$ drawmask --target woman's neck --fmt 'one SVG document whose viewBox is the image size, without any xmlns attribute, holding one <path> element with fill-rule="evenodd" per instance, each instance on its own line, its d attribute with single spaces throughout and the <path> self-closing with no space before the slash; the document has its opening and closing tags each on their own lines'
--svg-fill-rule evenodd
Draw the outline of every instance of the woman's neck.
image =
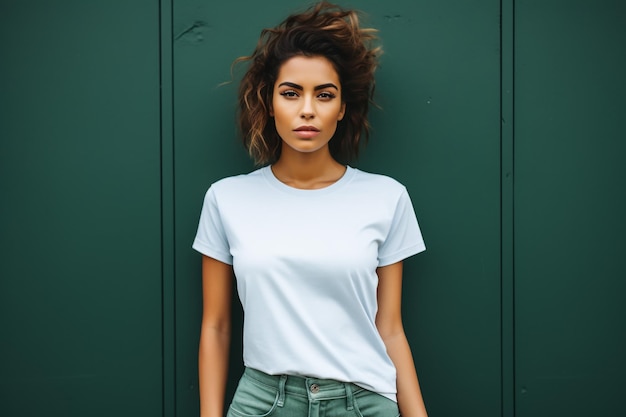
<svg viewBox="0 0 626 417">
<path fill-rule="evenodd" d="M 303 153 L 284 148 L 278 161 L 272 165 L 271 169 L 277 179 L 289 186 L 301 189 L 317 189 L 326 187 L 338 181 L 345 173 L 346 167 L 334 160 L 327 148 L 311 153 Z"/>
</svg>

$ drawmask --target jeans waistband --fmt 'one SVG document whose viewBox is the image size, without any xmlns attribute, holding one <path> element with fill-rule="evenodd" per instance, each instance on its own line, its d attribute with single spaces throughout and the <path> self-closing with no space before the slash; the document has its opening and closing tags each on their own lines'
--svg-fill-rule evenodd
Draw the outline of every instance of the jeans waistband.
<svg viewBox="0 0 626 417">
<path fill-rule="evenodd" d="M 335 380 L 304 377 L 288 375 L 270 375 L 258 370 L 251 368 L 245 368 L 244 375 L 263 384 L 277 388 L 279 392 L 279 406 L 282 406 L 285 394 L 293 394 L 307 397 L 311 400 L 325 400 L 347 398 L 347 410 L 353 410 L 353 396 L 355 393 L 363 390 L 363 388 L 351 383 L 337 381 Z"/>
</svg>

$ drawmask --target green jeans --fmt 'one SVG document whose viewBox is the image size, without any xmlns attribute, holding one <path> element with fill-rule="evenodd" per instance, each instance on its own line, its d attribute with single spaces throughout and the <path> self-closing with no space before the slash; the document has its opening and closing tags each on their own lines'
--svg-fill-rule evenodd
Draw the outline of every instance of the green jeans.
<svg viewBox="0 0 626 417">
<path fill-rule="evenodd" d="M 271 416 L 280 417 L 398 417 L 400 413 L 396 402 L 388 398 L 353 384 L 330 380 L 281 375 L 274 376 L 246 367 L 228 411 L 227 417 L 267 417 Z"/>
</svg>

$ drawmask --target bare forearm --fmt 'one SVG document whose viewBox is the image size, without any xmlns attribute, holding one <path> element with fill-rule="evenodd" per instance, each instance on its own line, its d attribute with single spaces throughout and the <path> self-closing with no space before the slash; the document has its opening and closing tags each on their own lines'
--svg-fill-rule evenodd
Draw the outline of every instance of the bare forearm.
<svg viewBox="0 0 626 417">
<path fill-rule="evenodd" d="M 388 352 L 397 370 L 397 392 L 398 403 L 402 417 L 427 417 L 427 414 L 417 376 L 411 351 L 404 332 L 399 332 L 385 339 L 385 343 Z"/>
<path fill-rule="evenodd" d="M 201 417 L 223 417 L 224 401 L 228 369 L 228 363 L 230 340 L 230 329 L 222 330 L 203 325 L 201 336 L 199 351 L 199 380 L 200 402 L 200 413 Z"/>
</svg>

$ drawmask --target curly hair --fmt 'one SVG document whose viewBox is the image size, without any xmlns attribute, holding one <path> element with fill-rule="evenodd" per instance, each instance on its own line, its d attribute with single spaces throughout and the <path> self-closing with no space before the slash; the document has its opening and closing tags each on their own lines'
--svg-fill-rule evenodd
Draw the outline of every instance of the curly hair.
<svg viewBox="0 0 626 417">
<path fill-rule="evenodd" d="M 331 62 L 338 74 L 342 89 L 342 101 L 346 106 L 346 112 L 329 144 L 331 155 L 339 162 L 346 163 L 358 155 L 359 146 L 362 136 L 369 139 L 370 125 L 367 117 L 369 105 L 373 100 L 375 82 L 374 73 L 382 48 L 372 45 L 377 38 L 375 28 L 360 28 L 358 14 L 355 10 L 345 10 L 338 6 L 322 1 L 309 8 L 305 12 L 291 15 L 275 28 L 267 28 L 262 31 L 257 46 L 251 55 L 239 58 L 233 63 L 249 62 L 249 66 L 240 83 L 238 106 L 238 122 L 244 145 L 257 165 L 261 165 L 275 162 L 280 156 L 282 142 L 270 115 L 274 87 L 281 65 L 290 58 L 297 56 L 323 56 Z"/>
</svg>

